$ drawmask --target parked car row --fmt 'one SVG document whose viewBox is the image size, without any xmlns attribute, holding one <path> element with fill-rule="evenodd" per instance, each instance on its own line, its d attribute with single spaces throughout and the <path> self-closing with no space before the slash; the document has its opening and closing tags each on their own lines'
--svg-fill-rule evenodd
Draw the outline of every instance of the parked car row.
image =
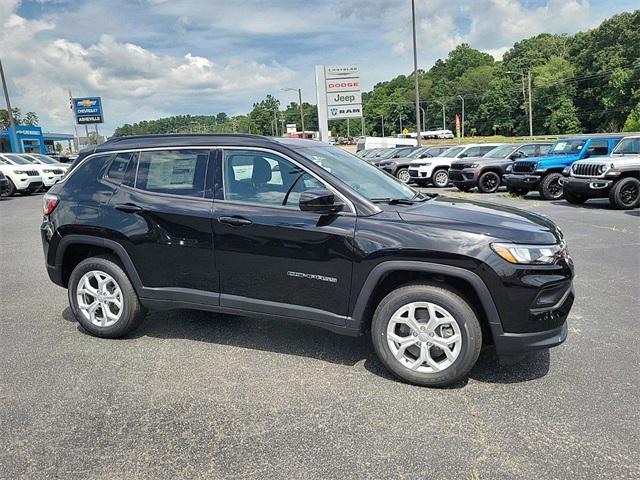
<svg viewBox="0 0 640 480">
<path fill-rule="evenodd" d="M 60 163 L 56 160 L 46 155 L 34 153 L 26 154 L 4 153 L 0 153 L 0 171 L 7 182 L 5 186 L 0 180 L 0 195 L 5 196 L 12 196 L 19 193 L 27 195 L 38 191 L 47 190 L 61 179 L 65 174 L 70 166 L 65 164 Z"/>
</svg>

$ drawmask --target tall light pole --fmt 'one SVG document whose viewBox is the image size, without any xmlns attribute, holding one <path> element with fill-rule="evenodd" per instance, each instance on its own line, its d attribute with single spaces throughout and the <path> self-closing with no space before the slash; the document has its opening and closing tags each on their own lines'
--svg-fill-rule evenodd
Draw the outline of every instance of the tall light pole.
<svg viewBox="0 0 640 480">
<path fill-rule="evenodd" d="M 526 77 L 528 85 L 528 107 L 529 125 L 529 129 L 530 137 L 533 137 L 533 128 L 532 105 L 532 74 L 530 68 L 525 76 L 524 72 L 508 71 L 505 73 L 519 75 L 524 79 Z"/>
<path fill-rule="evenodd" d="M 381 113 L 380 115 L 382 123 L 382 137 L 386 136 L 384 134 L 384 117 Z"/>
<path fill-rule="evenodd" d="M 421 127 L 420 116 L 419 83 L 418 78 L 417 55 L 416 26 L 416 9 L 415 0 L 412 0 L 412 19 L 413 41 L 414 72 L 415 90 L 416 123 L 417 135 L 417 146 L 421 146 Z"/>
<path fill-rule="evenodd" d="M 442 106 L 443 125 L 443 130 L 447 129 L 446 128 L 446 114 L 445 103 L 437 100 L 434 101 Z"/>
<path fill-rule="evenodd" d="M 285 88 L 282 90 L 287 91 L 296 91 L 298 92 L 299 102 L 299 107 L 301 123 L 301 128 L 304 139 L 305 126 L 304 123 L 304 117 L 302 101 L 301 89 L 299 88 Z"/>
<path fill-rule="evenodd" d="M 15 122 L 9 96 L 8 89 L 1 60 L 0 61 L 0 78 L 2 82 L 6 104 L 9 120 L 10 129 L 10 134 L 13 140 L 14 148 L 18 151 L 20 151 L 20 148 L 18 144 Z"/>
<path fill-rule="evenodd" d="M 422 112 L 422 126 L 425 130 L 427 129 L 426 124 L 426 112 L 424 108 L 420 107 L 420 109 Z M 425 104 L 426 106 L 426 101 Z"/>
<path fill-rule="evenodd" d="M 465 116 L 465 104 L 464 97 L 461 95 L 457 95 L 457 98 L 460 98 L 462 102 L 462 117 L 461 121 L 462 125 L 462 138 L 464 138 L 465 134 L 464 118 Z"/>
</svg>

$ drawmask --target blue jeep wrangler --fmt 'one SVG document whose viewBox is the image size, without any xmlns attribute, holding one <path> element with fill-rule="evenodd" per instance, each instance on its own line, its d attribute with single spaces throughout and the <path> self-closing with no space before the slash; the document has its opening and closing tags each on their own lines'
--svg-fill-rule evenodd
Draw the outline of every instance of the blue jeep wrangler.
<svg viewBox="0 0 640 480">
<path fill-rule="evenodd" d="M 509 192 L 516 195 L 524 195 L 537 188 L 542 198 L 548 200 L 554 200 L 562 198 L 563 194 L 562 184 L 558 181 L 562 178 L 562 171 L 576 161 L 592 157 L 608 156 L 623 136 L 585 136 L 559 139 L 544 157 L 527 158 L 513 162 L 511 166 L 507 167 L 507 173 L 504 177 Z"/>
</svg>

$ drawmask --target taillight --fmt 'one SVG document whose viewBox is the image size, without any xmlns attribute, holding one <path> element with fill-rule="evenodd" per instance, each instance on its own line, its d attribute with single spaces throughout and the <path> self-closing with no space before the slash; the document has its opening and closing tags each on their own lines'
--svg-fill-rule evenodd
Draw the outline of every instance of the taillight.
<svg viewBox="0 0 640 480">
<path fill-rule="evenodd" d="M 59 202 L 59 198 L 57 195 L 46 193 L 43 197 L 43 211 L 45 215 L 51 214 L 56 207 Z"/>
</svg>

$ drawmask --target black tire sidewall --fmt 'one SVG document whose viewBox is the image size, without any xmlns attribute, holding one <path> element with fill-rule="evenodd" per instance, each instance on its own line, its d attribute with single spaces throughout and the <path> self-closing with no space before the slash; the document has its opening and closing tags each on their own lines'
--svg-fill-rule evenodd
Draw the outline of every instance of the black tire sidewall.
<svg viewBox="0 0 640 480">
<path fill-rule="evenodd" d="M 621 191 L 627 184 L 633 183 L 640 184 L 640 181 L 634 178 L 628 177 L 629 178 L 624 178 L 618 181 L 613 187 L 610 194 L 610 203 L 614 208 L 619 209 L 632 209 L 638 207 L 640 203 L 640 194 L 631 205 L 624 204 L 621 198 Z"/>
<path fill-rule="evenodd" d="M 500 175 L 492 171 L 482 173 L 478 179 L 478 190 L 483 193 L 492 193 L 496 192 L 499 188 L 501 184 L 501 180 Z M 483 184 L 483 178 L 486 178 L 488 176 L 493 176 L 497 177 L 497 182 L 495 188 L 491 189 L 486 189 Z"/>
<path fill-rule="evenodd" d="M 375 311 L 371 329 L 372 341 L 376 352 L 380 360 L 394 375 L 403 380 L 416 385 L 437 387 L 451 384 L 463 379 L 475 365 L 482 345 L 482 334 L 479 322 L 471 307 L 459 296 L 454 292 L 439 287 L 428 285 L 412 285 L 395 290 L 385 297 Z M 442 372 L 434 373 L 420 373 L 412 371 L 400 364 L 394 357 L 387 343 L 386 334 L 388 323 L 393 314 L 401 307 L 412 302 L 431 302 L 441 306 L 451 313 L 456 320 L 460 328 L 462 336 L 462 349 L 458 357 L 453 364 Z"/>
<path fill-rule="evenodd" d="M 560 200 L 563 196 L 563 192 L 561 191 L 559 196 L 552 196 L 549 192 L 549 186 L 554 179 L 558 180 L 563 176 L 558 173 L 550 173 L 541 180 L 539 192 L 543 199 L 548 200 Z"/>
<path fill-rule="evenodd" d="M 80 262 L 74 269 L 69 279 L 68 290 L 69 303 L 76 318 L 82 327 L 92 335 L 105 338 L 120 338 L 139 325 L 143 312 L 138 300 L 136 292 L 127 276 L 120 266 L 111 260 L 101 257 L 93 257 Z M 98 270 L 107 273 L 117 282 L 121 290 L 123 298 L 123 310 L 120 318 L 115 324 L 108 327 L 98 327 L 85 318 L 79 310 L 76 295 L 77 285 L 82 276 L 91 270 Z"/>
</svg>

